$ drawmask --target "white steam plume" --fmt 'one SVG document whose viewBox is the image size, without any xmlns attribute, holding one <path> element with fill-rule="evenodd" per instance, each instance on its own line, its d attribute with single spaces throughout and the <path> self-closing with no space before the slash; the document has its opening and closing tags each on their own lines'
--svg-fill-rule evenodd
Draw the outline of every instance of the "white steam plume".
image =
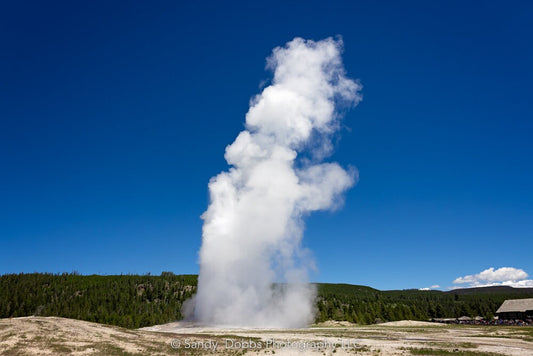
<svg viewBox="0 0 533 356">
<path fill-rule="evenodd" d="M 194 318 L 201 323 L 217 325 L 277 327 L 303 327 L 314 320 L 314 290 L 307 280 L 309 261 L 301 247 L 303 216 L 312 211 L 330 209 L 338 205 L 342 193 L 354 184 L 357 177 L 356 170 L 347 171 L 335 163 L 320 163 L 332 151 L 331 137 L 338 129 L 340 116 L 335 104 L 352 105 L 359 101 L 360 85 L 346 78 L 341 58 L 342 41 L 329 38 L 318 42 L 296 38 L 282 47 L 275 48 L 266 65 L 275 73 L 271 84 L 252 100 L 246 118 L 246 128 L 226 150 L 225 157 L 231 168 L 211 179 L 209 186 L 211 203 L 204 214 L 203 241 L 200 253 L 200 270 L 197 295 L 194 300 Z"/>
</svg>

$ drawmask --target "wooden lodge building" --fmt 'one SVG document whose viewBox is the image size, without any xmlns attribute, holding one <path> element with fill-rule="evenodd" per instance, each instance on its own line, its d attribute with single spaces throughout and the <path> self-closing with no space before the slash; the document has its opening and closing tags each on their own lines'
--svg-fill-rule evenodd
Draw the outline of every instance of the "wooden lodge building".
<svg viewBox="0 0 533 356">
<path fill-rule="evenodd" d="M 533 298 L 529 298 L 525 299 L 517 299 L 505 300 L 504 302 L 496 312 L 496 314 L 500 320 L 504 320 L 521 319 L 519 320 L 533 319 Z"/>
</svg>

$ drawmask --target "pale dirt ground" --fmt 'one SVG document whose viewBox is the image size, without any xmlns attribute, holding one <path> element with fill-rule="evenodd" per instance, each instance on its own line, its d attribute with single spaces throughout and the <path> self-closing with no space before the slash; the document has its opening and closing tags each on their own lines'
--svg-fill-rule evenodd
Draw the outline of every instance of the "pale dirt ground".
<svg viewBox="0 0 533 356">
<path fill-rule="evenodd" d="M 360 326 L 344 322 L 328 322 L 305 329 L 253 329 L 205 327 L 178 322 L 134 330 L 76 320 L 53 317 L 25 317 L 0 319 L 0 355 L 204 355 L 208 354 L 233 355 L 411 355 L 411 349 L 429 348 L 454 355 L 461 355 L 468 351 L 470 355 L 502 355 L 533 356 L 533 327 L 455 326 L 413 321 L 403 321 L 367 326 Z M 216 342 L 217 349 L 213 351 Z"/>
</svg>

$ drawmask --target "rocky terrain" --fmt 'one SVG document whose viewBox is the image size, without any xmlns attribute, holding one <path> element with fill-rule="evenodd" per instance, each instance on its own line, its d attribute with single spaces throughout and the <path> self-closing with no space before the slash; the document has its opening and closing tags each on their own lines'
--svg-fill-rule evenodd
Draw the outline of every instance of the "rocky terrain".
<svg viewBox="0 0 533 356">
<path fill-rule="evenodd" d="M 508 327 L 448 325 L 414 321 L 402 321 L 366 326 L 360 326 L 344 322 L 325 322 L 306 329 L 254 329 L 205 327 L 179 322 L 160 325 L 135 330 L 77 320 L 54 317 L 23 317 L 0 319 L 0 354 L 5 355 L 204 355 L 211 354 L 234 355 L 263 355 L 267 354 L 286 355 L 408 355 L 412 354 L 437 355 L 533 355 L 533 327 Z"/>
</svg>

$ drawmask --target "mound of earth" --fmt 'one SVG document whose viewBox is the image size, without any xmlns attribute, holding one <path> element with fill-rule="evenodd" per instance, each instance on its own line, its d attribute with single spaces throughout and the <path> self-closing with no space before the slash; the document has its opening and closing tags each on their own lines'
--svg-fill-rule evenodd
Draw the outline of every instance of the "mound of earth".
<svg viewBox="0 0 533 356">
<path fill-rule="evenodd" d="M 166 355 L 171 351 L 170 342 L 174 336 L 167 334 L 160 334 L 137 330 L 130 330 L 118 327 L 71 319 L 55 317 L 22 317 L 14 318 L 0 319 L 0 355 L 87 355 L 91 354 L 104 355 L 112 355 L 135 354 Z"/>
<path fill-rule="evenodd" d="M 327 320 L 327 321 L 315 324 L 316 327 L 347 327 L 356 326 L 357 324 L 346 321 L 341 321 Z"/>
<path fill-rule="evenodd" d="M 379 325 L 384 326 L 417 326 L 421 327 L 434 326 L 444 326 L 444 324 L 437 323 L 431 322 L 418 321 L 408 320 L 404 320 L 400 321 L 388 322 L 379 324 Z"/>
</svg>

